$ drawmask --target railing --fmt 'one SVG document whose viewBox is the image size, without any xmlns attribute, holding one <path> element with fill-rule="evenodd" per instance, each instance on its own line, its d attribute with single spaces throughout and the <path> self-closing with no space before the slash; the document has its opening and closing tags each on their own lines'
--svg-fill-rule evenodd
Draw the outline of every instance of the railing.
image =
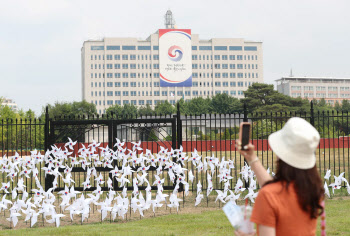
<svg viewBox="0 0 350 236">
<path fill-rule="evenodd" d="M 175 134 L 178 148 L 181 144 L 186 152 L 193 152 L 195 148 L 203 158 L 213 156 L 233 161 L 235 166 L 231 174 L 234 178 L 231 182 L 231 189 L 239 177 L 241 169 L 244 165 L 244 158 L 236 151 L 235 141 L 238 137 L 240 121 L 247 120 L 252 123 L 251 135 L 253 144 L 256 146 L 257 154 L 261 159 L 263 165 L 271 171 L 275 171 L 275 164 L 276 156 L 269 147 L 267 139 L 270 134 L 281 129 L 288 119 L 295 116 L 302 117 L 311 123 L 319 132 L 321 136 L 320 144 L 316 153 L 317 159 L 317 166 L 321 175 L 324 175 L 327 169 L 331 169 L 335 176 L 345 171 L 344 177 L 350 181 L 350 154 L 349 150 L 350 144 L 349 133 L 350 135 L 349 114 L 341 112 L 315 112 L 311 103 L 310 112 L 306 113 L 285 112 L 277 113 L 249 113 L 245 108 L 243 113 L 239 114 L 179 114 L 179 107 L 176 115 L 166 117 L 171 118 L 176 118 L 176 127 L 170 127 L 166 125 L 154 123 L 153 127 L 162 128 L 158 133 L 152 131 L 142 124 L 121 126 L 115 130 L 113 140 L 119 137 L 128 143 L 142 139 L 145 143 L 141 146 L 155 153 L 159 151 L 160 146 L 169 148 L 173 147 L 172 141 Z M 1 156 L 12 157 L 17 152 L 22 158 L 30 155 L 30 151 L 36 149 L 43 154 L 49 146 L 48 140 L 53 131 L 50 127 L 50 121 L 47 111 L 45 120 L 36 119 L 30 120 L 15 120 L 9 119 L 0 121 L 0 148 Z M 196 180 L 201 180 L 203 190 L 207 189 L 206 174 L 198 172 L 191 162 L 187 162 L 184 167 L 196 174 Z M 102 137 L 104 133 L 101 126 L 99 131 L 87 133 L 80 143 L 90 143 L 90 137 Z M 156 122 L 160 116 L 134 117 L 132 121 L 139 120 Z M 103 117 L 108 120 L 123 119 L 127 122 L 131 118 L 116 116 Z M 0 177 L 2 182 L 9 181 L 8 173 L 3 172 Z M 223 189 L 222 184 L 214 180 L 214 189 Z M 109 140 L 95 140 L 107 144 Z M 31 180 L 26 178 L 27 184 L 34 184 Z M 40 179 L 44 178 L 42 171 L 39 171 Z M 18 175 L 11 184 L 16 185 Z M 83 117 L 73 119 L 78 123 Z M 192 184 L 191 189 L 195 190 L 196 186 Z M 87 120 L 95 120 L 93 116 Z M 68 116 L 63 120 L 69 120 Z M 41 164 L 37 168 L 41 170 Z M 59 143 L 64 142 L 63 138 Z M 121 136 L 117 136 L 119 131 Z"/>
</svg>

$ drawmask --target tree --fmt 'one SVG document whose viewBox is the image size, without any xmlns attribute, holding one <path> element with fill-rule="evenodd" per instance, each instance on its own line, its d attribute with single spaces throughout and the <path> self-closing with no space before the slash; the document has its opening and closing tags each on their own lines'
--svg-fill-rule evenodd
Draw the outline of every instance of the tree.
<svg viewBox="0 0 350 236">
<path fill-rule="evenodd" d="M 274 89 L 273 85 L 264 84 L 258 83 L 253 83 L 244 94 L 245 98 L 240 100 L 242 101 L 241 102 L 246 104 L 247 108 L 249 111 L 253 111 L 257 108 L 270 105 L 279 104 L 287 106 L 291 106 L 291 98 L 274 90 Z"/>
<path fill-rule="evenodd" d="M 190 100 L 190 101 L 186 103 L 186 108 L 188 112 L 188 114 L 206 114 L 210 113 L 211 107 L 210 105 L 211 101 L 209 98 L 205 99 L 201 97 L 197 97 L 199 98 L 194 98 Z"/>
<path fill-rule="evenodd" d="M 116 104 L 115 105 L 108 107 L 106 111 L 107 116 L 112 116 L 112 115 L 116 117 L 120 116 L 122 115 L 123 107 L 119 106 L 121 105 Z"/>
<path fill-rule="evenodd" d="M 155 135 L 155 131 L 152 129 L 150 132 L 147 140 L 150 141 L 158 141 L 158 137 Z"/>
<path fill-rule="evenodd" d="M 122 115 L 125 117 L 136 118 L 138 113 L 138 111 L 136 106 L 132 104 L 124 104 L 122 112 Z"/>
<path fill-rule="evenodd" d="M 176 112 L 176 110 L 174 106 L 172 105 L 167 101 L 159 103 L 155 106 L 155 113 L 158 115 L 168 115 L 175 114 Z"/>
<path fill-rule="evenodd" d="M 350 112 L 350 104 L 348 100 L 343 100 L 342 103 L 342 111 L 345 112 Z"/>
<path fill-rule="evenodd" d="M 54 117 L 62 117 L 67 116 L 65 117 L 74 116 L 84 116 L 82 115 L 89 116 L 96 115 L 97 113 L 96 107 L 95 105 L 84 100 L 85 101 L 77 102 L 57 102 L 53 105 L 49 104 L 48 103 L 49 117 L 53 118 Z M 43 107 L 42 117 L 42 119 L 45 114 L 45 107 Z"/>
<path fill-rule="evenodd" d="M 238 99 L 230 96 L 228 94 L 224 93 L 220 94 L 217 94 L 211 98 L 211 111 L 218 113 L 225 114 L 229 114 L 237 112 L 241 112 L 243 109 L 242 110 L 242 105 Z"/>
<path fill-rule="evenodd" d="M 148 103 L 146 106 L 143 106 L 138 109 L 138 114 L 141 116 L 149 116 L 154 115 L 155 112 L 154 111 Z"/>
</svg>

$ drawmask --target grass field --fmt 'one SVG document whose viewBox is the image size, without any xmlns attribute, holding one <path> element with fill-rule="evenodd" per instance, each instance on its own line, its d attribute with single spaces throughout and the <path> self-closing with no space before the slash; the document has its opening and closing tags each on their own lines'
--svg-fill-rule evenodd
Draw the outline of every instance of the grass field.
<svg viewBox="0 0 350 236">
<path fill-rule="evenodd" d="M 191 213 L 191 209 L 182 209 L 179 214 L 170 214 L 154 217 L 150 217 L 140 220 L 137 217 L 127 221 L 120 221 L 113 223 L 106 221 L 103 223 L 93 223 L 82 225 L 68 225 L 56 228 L 48 224 L 44 227 L 4 230 L 0 231 L 0 235 L 233 235 L 233 229 L 226 217 L 221 209 L 217 208 L 197 208 L 193 209 L 194 213 Z M 350 197 L 338 197 L 331 199 L 327 199 L 326 204 L 326 227 L 327 235 L 350 235 L 350 219 L 348 209 L 350 209 Z M 320 235 L 319 224 L 317 227 L 317 235 Z"/>
</svg>

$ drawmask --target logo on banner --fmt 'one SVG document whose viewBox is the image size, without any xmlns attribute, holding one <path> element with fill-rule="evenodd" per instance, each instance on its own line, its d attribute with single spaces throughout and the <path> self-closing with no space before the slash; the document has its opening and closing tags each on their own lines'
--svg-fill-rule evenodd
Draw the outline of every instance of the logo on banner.
<svg viewBox="0 0 350 236">
<path fill-rule="evenodd" d="M 174 45 L 172 46 L 168 49 L 168 56 L 170 60 L 177 62 L 181 60 L 183 55 L 183 49 L 181 47 Z"/>
<path fill-rule="evenodd" d="M 191 30 L 187 29 L 159 29 L 159 67 L 160 87 L 192 87 L 192 53 Z M 175 94 L 169 93 L 171 97 L 175 97 Z"/>
</svg>

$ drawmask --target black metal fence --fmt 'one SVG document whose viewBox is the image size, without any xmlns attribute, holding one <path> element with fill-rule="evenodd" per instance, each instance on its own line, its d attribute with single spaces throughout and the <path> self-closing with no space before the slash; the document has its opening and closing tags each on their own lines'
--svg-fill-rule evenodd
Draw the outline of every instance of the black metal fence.
<svg viewBox="0 0 350 236">
<path fill-rule="evenodd" d="M 73 141 L 78 140 L 78 147 L 82 144 L 88 145 L 94 140 L 104 146 L 113 147 L 117 138 L 126 143 L 127 147 L 131 149 L 132 143 L 141 140 L 143 149 L 148 149 L 153 153 L 159 152 L 161 146 L 169 150 L 183 146 L 185 152 L 193 152 L 195 148 L 202 157 L 202 161 L 207 157 L 213 156 L 222 159 L 233 160 L 235 167 L 232 171 L 231 189 L 239 177 L 241 169 L 244 164 L 244 158 L 236 151 L 235 141 L 238 137 L 240 121 L 247 120 L 252 123 L 252 141 L 264 166 L 273 172 L 275 168 L 274 162 L 276 158 L 274 154 L 269 148 L 267 140 L 268 135 L 282 128 L 286 121 L 291 117 L 297 116 L 306 119 L 320 132 L 321 141 L 317 151 L 317 166 L 322 176 L 329 168 L 335 176 L 345 171 L 344 177 L 350 181 L 349 149 L 350 145 L 349 135 L 350 131 L 349 122 L 349 114 L 341 112 L 315 112 L 311 103 L 310 112 L 306 113 L 287 112 L 271 113 L 250 113 L 245 109 L 243 113 L 239 114 L 180 114 L 179 109 L 176 115 L 165 115 L 134 117 L 124 117 L 116 115 L 109 116 L 79 117 L 49 117 L 47 110 L 45 120 L 36 119 L 32 120 L 1 120 L 0 127 L 0 150 L 2 156 L 14 156 L 16 152 L 23 158 L 30 156 L 30 151 L 35 149 L 43 153 L 54 144 L 59 146 L 67 142 L 69 136 Z M 200 180 L 205 191 L 207 184 L 207 174 L 209 170 L 199 172 L 191 162 L 187 162 L 185 168 L 195 173 L 196 181 Z M 72 177 L 75 181 L 75 188 L 79 189 L 85 178 L 86 173 L 82 172 L 82 168 L 77 168 Z M 213 179 L 214 189 L 223 189 L 222 183 Z M 28 191 L 36 185 L 31 180 L 26 178 Z M 3 182 L 9 181 L 8 173 L 2 172 L 1 177 Z M 165 171 L 162 176 L 167 179 L 167 187 L 173 188 Z M 148 176 L 150 182 L 153 182 L 155 167 Z M 39 179 L 44 183 L 44 172 L 39 170 Z M 16 184 L 19 176 L 15 176 L 12 186 Z M 64 183 L 59 182 L 59 189 L 64 188 Z M 193 184 L 190 189 L 195 190 L 197 185 Z M 105 179 L 109 176 L 106 170 L 104 174 Z M 36 168 L 41 170 L 42 164 Z M 127 187 L 131 189 L 132 183 Z M 216 169 L 216 174 L 220 171 Z"/>
</svg>

